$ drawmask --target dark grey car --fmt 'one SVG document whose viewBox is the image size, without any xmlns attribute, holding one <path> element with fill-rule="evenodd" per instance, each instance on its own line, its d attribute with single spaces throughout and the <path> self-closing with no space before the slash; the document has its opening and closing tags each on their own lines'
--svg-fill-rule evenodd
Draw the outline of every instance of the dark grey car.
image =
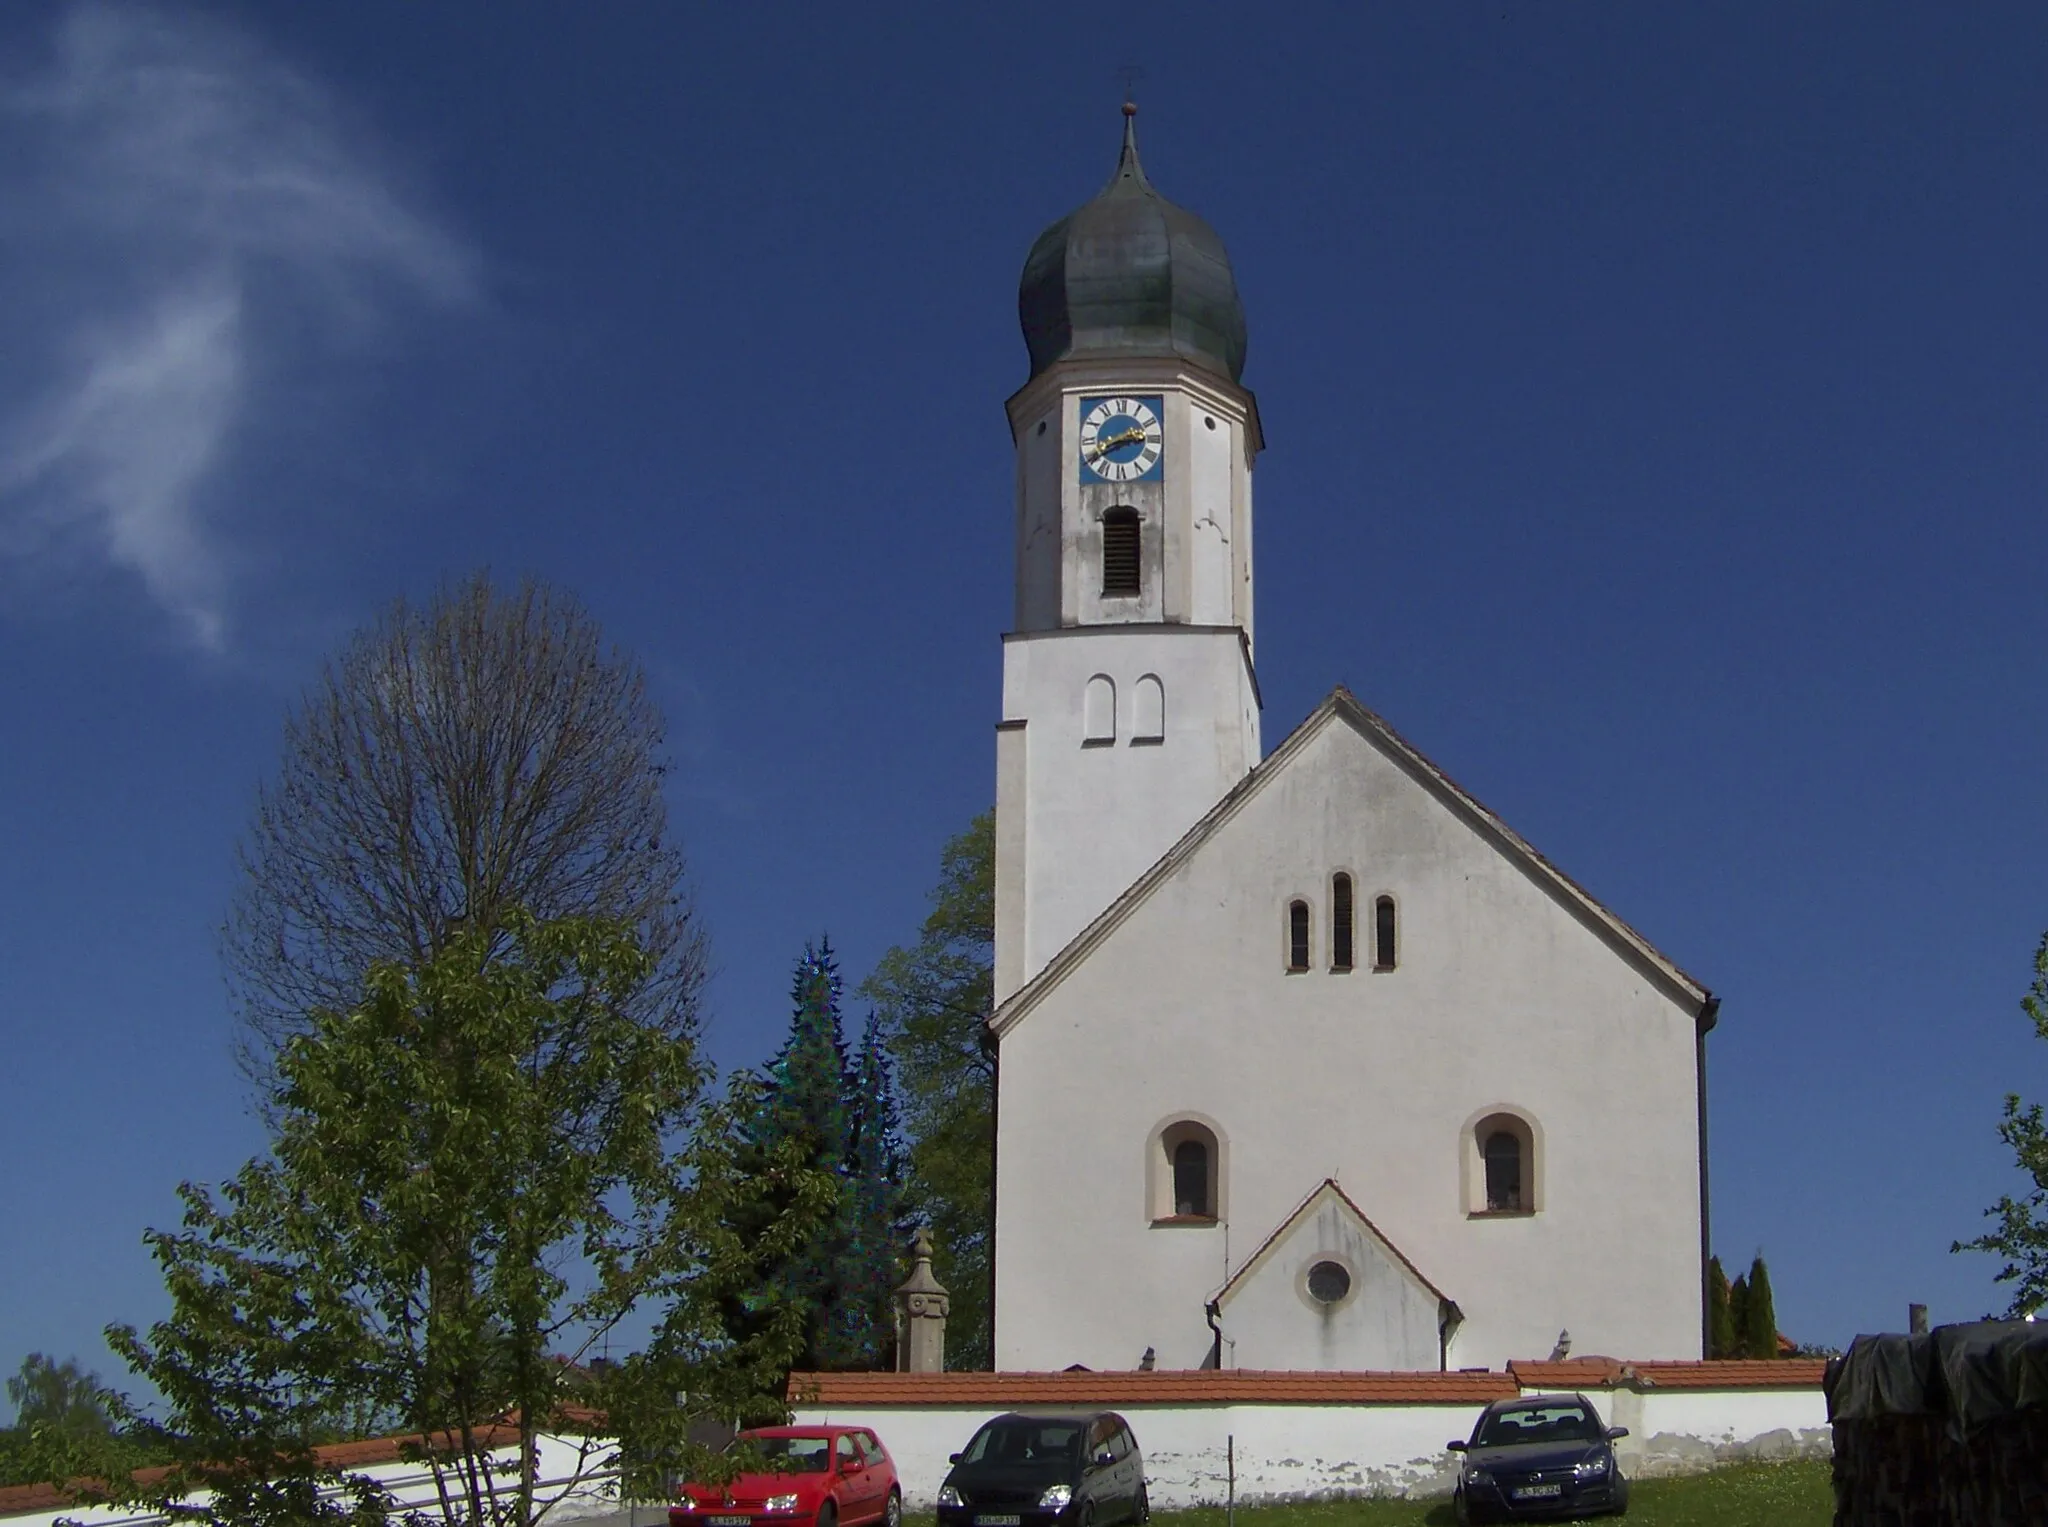
<svg viewBox="0 0 2048 1527">
<path fill-rule="evenodd" d="M 1529 1395 L 1493 1403 L 1481 1414 L 1469 1439 L 1449 1442 L 1450 1450 L 1465 1454 L 1454 1499 L 1459 1523 L 1563 1519 L 1605 1514 L 1622 1515 L 1628 1507 L 1628 1484 L 1614 1457 L 1612 1441 L 1628 1435 L 1627 1428 L 1606 1426 L 1583 1395 Z"/>
<path fill-rule="evenodd" d="M 1148 1521 L 1149 1510 L 1140 1451 L 1123 1417 L 1107 1412 L 1055 1415 L 1006 1414 L 984 1423 L 962 1451 L 951 1456 L 952 1467 L 939 1493 L 937 1511 L 940 1527 L 1111 1527 L 1116 1523 Z"/>
</svg>

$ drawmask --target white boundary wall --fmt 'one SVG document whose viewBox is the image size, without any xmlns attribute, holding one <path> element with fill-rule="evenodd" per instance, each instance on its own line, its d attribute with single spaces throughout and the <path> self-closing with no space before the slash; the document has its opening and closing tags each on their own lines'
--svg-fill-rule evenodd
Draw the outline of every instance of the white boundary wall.
<svg viewBox="0 0 2048 1527">
<path fill-rule="evenodd" d="M 556 1502 L 542 1526 L 618 1510 L 614 1445 L 602 1439 L 567 1438 L 543 1435 L 538 1440 L 538 1499 Z M 47 1508 L 0 1518 L 6 1527 L 52 1527 L 61 1520 L 85 1527 L 153 1527 L 166 1521 L 163 1516 L 126 1507 L 78 1506 Z M 438 1513 L 438 1494 L 432 1473 L 413 1462 L 401 1461 L 370 1465 L 346 1472 L 368 1476 L 389 1491 L 401 1511 L 409 1508 Z M 492 1463 L 507 1470 L 504 1478 L 516 1477 L 517 1448 L 494 1449 Z"/>
<path fill-rule="evenodd" d="M 1426 1496 L 1449 1493 L 1456 1478 L 1456 1458 L 1444 1443 L 1469 1434 L 1482 1404 L 1271 1404 L 1129 1405 L 1021 1405 L 1024 1412 L 1116 1409 L 1127 1418 L 1144 1454 L 1150 1503 L 1161 1510 L 1222 1503 L 1227 1493 L 1228 1451 L 1234 1442 L 1237 1499 L 1245 1501 L 1348 1495 Z M 1629 1426 L 1632 1435 L 1618 1446 L 1623 1470 L 1634 1478 L 1689 1472 L 1740 1459 L 1827 1456 L 1832 1449 L 1824 1398 L 1818 1387 L 1759 1390 L 1587 1390 L 1588 1397 L 1613 1425 Z M 851 1424 L 872 1428 L 895 1457 L 908 1509 L 931 1509 L 949 1459 L 1000 1406 L 817 1405 L 797 1409 L 799 1423 Z"/>
</svg>

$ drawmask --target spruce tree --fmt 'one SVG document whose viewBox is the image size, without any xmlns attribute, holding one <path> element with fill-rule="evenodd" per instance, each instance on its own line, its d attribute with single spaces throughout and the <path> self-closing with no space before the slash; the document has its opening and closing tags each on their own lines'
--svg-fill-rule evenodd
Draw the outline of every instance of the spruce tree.
<svg viewBox="0 0 2048 1527">
<path fill-rule="evenodd" d="M 1708 1323 L 1708 1357 L 1716 1360 L 1735 1356 L 1736 1333 L 1731 1314 L 1731 1288 L 1720 1260 L 1716 1256 L 1709 1259 L 1707 1279 Z"/>
<path fill-rule="evenodd" d="M 893 1076 L 878 1016 L 871 1013 L 847 1081 L 845 1106 L 849 1122 L 848 1179 L 850 1214 L 848 1241 L 840 1280 L 841 1318 L 826 1358 L 833 1367 L 885 1369 L 894 1365 L 894 1323 L 890 1297 L 901 1278 L 900 1251 L 912 1230 L 905 1199 L 905 1165 Z"/>
<path fill-rule="evenodd" d="M 851 1215 L 846 1175 L 850 1138 L 845 1098 L 847 1067 L 839 1013 L 841 982 L 829 940 L 807 948 L 796 966 L 792 983 L 793 1014 L 788 1038 L 767 1069 L 759 1105 L 748 1125 L 745 1149 L 750 1158 L 764 1163 L 792 1147 L 807 1169 L 830 1174 L 840 1185 L 839 1201 L 802 1243 L 767 1272 L 758 1291 L 734 1296 L 724 1309 L 730 1332 L 742 1339 L 765 1327 L 777 1307 L 793 1302 L 805 1309 L 806 1339 L 795 1366 L 818 1369 L 836 1348 L 843 1267 L 847 1252 Z M 786 1207 L 767 1199 L 745 1207 L 745 1214 L 768 1222 Z M 755 1227 L 736 1221 L 731 1228 L 746 1237 Z"/>
<path fill-rule="evenodd" d="M 1738 1336 L 1743 1356 L 1759 1359 L 1775 1359 L 1778 1355 L 1778 1334 L 1771 1286 L 1765 1264 L 1760 1252 L 1754 1258 L 1747 1280 L 1747 1289 Z"/>
</svg>

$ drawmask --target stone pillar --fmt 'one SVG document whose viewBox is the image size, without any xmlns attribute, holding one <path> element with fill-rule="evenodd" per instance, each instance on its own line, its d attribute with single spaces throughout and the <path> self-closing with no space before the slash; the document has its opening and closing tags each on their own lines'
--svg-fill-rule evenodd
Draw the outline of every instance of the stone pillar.
<svg viewBox="0 0 2048 1527">
<path fill-rule="evenodd" d="M 909 1278 L 894 1291 L 897 1334 L 897 1372 L 936 1373 L 944 1371 L 945 1326 L 949 1307 L 949 1292 L 937 1282 L 931 1268 L 933 1246 L 927 1229 L 919 1228 L 912 1246 L 914 1265 Z"/>
</svg>

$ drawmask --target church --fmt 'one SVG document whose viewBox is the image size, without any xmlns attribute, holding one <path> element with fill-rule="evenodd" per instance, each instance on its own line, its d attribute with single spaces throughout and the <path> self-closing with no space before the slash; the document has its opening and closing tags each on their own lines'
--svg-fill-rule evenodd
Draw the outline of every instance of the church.
<svg viewBox="0 0 2048 1527">
<path fill-rule="evenodd" d="M 1491 1367 L 1556 1351 L 1661 1360 L 1700 1358 L 1707 1227 L 1704 1047 L 1718 1001 L 1340 686 L 1268 754 L 1256 664 L 1253 478 L 1263 443 L 1257 402 L 1242 382 L 1247 330 L 1227 252 L 1210 225 L 1155 191 L 1141 166 L 1128 104 L 1120 163 L 1104 191 L 1038 237 L 1018 297 L 1031 377 L 1007 402 L 1016 458 L 1015 612 L 1004 643 L 994 864 L 997 1094 L 994 1337 L 998 1370 L 1159 1369 L 1424 1370 Z"/>
</svg>

